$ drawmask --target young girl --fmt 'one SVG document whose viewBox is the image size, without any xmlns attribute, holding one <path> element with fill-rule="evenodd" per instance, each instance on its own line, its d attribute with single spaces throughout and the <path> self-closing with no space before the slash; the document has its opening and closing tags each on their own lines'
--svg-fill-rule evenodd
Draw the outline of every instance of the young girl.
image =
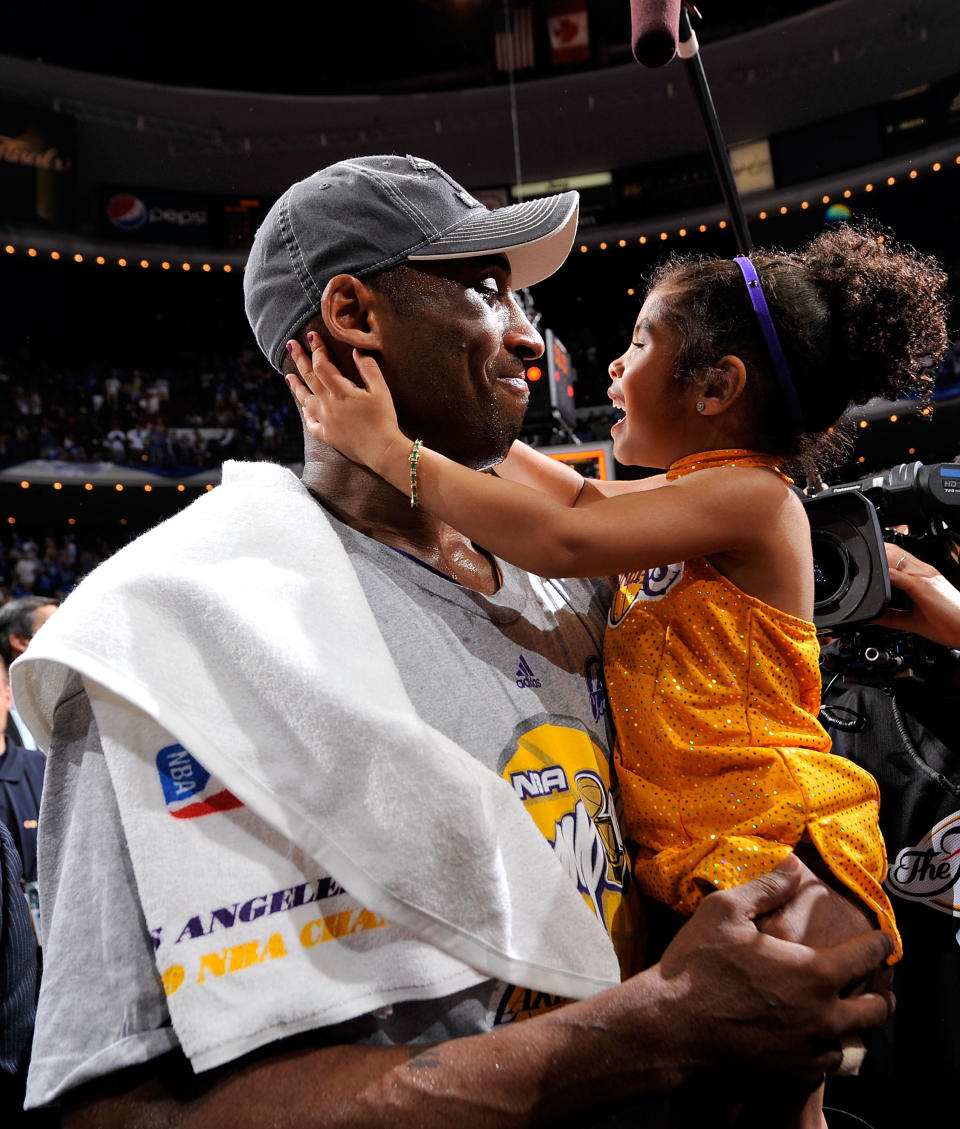
<svg viewBox="0 0 960 1129">
<path fill-rule="evenodd" d="M 365 388 L 339 375 L 314 335 L 312 358 L 295 341 L 289 346 L 302 380 L 292 382 L 308 430 L 355 461 L 364 463 L 425 509 L 488 550 L 532 572 L 555 577 L 620 574 L 605 641 L 605 671 L 618 734 L 616 755 L 628 834 L 637 844 L 635 874 L 643 891 L 688 915 L 711 889 L 728 887 L 770 870 L 795 849 L 820 877 L 784 920 L 765 923 L 768 932 L 827 945 L 864 930 L 862 912 L 895 940 L 894 961 L 901 949 L 889 899 L 881 885 L 887 865 L 877 820 L 877 790 L 872 776 L 829 752 L 829 739 L 819 724 L 818 644 L 813 623 L 813 566 L 806 514 L 780 464 L 817 462 L 838 449 L 839 418 L 850 404 L 923 388 L 927 369 L 946 349 L 942 272 L 934 261 L 895 246 L 871 229 L 842 226 L 819 235 L 801 254 L 758 251 L 749 260 L 673 259 L 657 270 L 626 352 L 610 364 L 610 398 L 622 415 L 610 434 L 621 463 L 668 468 L 666 476 L 637 483 L 596 483 L 517 444 L 499 470 L 510 482 L 461 467 L 400 432 L 387 388 L 372 357 L 354 354 Z"/>
</svg>

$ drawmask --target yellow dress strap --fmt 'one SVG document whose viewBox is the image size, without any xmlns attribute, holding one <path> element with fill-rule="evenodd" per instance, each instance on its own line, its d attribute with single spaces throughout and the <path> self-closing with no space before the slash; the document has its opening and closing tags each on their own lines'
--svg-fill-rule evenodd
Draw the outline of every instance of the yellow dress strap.
<svg viewBox="0 0 960 1129">
<path fill-rule="evenodd" d="M 675 461 L 665 473 L 668 482 L 700 470 L 723 467 L 765 467 L 774 471 L 786 483 L 792 485 L 794 481 L 779 468 L 777 456 L 766 453 L 744 449 L 723 449 L 692 454 Z"/>
</svg>

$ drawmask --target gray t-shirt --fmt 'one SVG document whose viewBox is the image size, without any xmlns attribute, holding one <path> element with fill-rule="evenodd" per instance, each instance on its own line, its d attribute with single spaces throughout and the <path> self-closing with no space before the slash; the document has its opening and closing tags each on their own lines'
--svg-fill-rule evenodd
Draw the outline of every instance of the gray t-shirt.
<svg viewBox="0 0 960 1129">
<path fill-rule="evenodd" d="M 491 597 L 473 592 L 398 552 L 334 522 L 414 705 L 426 720 L 512 784 L 582 892 L 615 937 L 626 967 L 635 933 L 630 899 L 625 896 L 626 866 L 611 789 L 610 744 L 600 658 L 609 589 L 599 581 L 544 581 L 502 563 L 502 587 Z M 162 1054 L 177 1045 L 139 899 L 117 805 L 89 701 L 78 678 L 58 706 L 41 816 L 45 968 L 28 1090 L 28 1105 L 42 1105 L 82 1082 Z M 560 1001 L 517 987 L 489 981 L 444 999 L 403 1002 L 343 1026 L 343 1041 L 380 1043 L 433 1042 L 487 1030 L 556 1005 Z"/>
</svg>

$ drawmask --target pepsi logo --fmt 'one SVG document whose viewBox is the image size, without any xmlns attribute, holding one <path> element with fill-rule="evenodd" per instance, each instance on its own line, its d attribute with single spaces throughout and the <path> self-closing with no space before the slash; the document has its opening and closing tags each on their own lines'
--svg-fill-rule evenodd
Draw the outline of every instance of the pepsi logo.
<svg viewBox="0 0 960 1129">
<path fill-rule="evenodd" d="M 144 225 L 147 219 L 147 209 L 145 203 L 138 197 L 124 193 L 115 195 L 108 201 L 107 208 L 108 217 L 113 225 L 123 230 L 133 230 Z"/>
</svg>

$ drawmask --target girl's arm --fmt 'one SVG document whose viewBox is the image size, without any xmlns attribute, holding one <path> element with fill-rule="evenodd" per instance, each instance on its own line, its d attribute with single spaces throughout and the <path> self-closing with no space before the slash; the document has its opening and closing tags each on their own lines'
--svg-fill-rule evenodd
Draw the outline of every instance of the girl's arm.
<svg viewBox="0 0 960 1129">
<path fill-rule="evenodd" d="M 664 475 L 638 480 L 607 481 L 585 478 L 572 467 L 546 455 L 517 439 L 513 444 L 507 457 L 496 469 L 498 476 L 530 487 L 548 495 L 561 504 L 572 506 L 584 506 L 608 497 L 659 487 L 665 484 Z"/>
<path fill-rule="evenodd" d="M 784 489 L 776 478 L 760 470 L 747 482 L 748 471 L 736 477 L 736 491 L 730 488 L 728 476 L 699 476 L 698 484 L 687 478 L 665 487 L 603 499 L 583 509 L 573 508 L 526 486 L 472 471 L 431 450 L 421 447 L 417 465 L 418 504 L 487 549 L 522 568 L 546 576 L 594 576 L 659 565 L 712 553 L 729 552 L 763 543 L 765 523 L 756 521 L 760 505 L 782 503 Z M 410 495 L 412 441 L 399 430 L 390 394 L 375 360 L 354 350 L 354 360 L 363 388 L 340 375 L 315 334 L 311 358 L 293 341 L 290 349 L 302 380 L 289 380 L 309 432 L 356 462 L 367 465 L 404 494 Z"/>
</svg>

